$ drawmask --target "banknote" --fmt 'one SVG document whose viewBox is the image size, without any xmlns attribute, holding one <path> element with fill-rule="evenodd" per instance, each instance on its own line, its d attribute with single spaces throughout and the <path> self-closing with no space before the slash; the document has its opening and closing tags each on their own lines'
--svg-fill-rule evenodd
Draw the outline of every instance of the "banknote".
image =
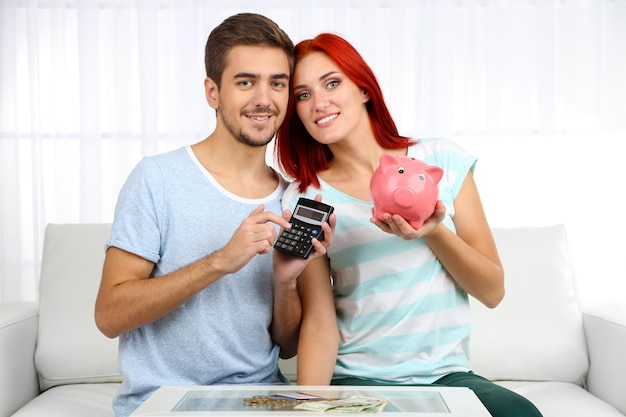
<svg viewBox="0 0 626 417">
<path fill-rule="evenodd" d="M 322 401 L 310 401 L 299 404 L 293 408 L 295 409 L 321 412 L 336 413 L 360 413 L 377 414 L 382 412 L 387 403 L 386 399 L 358 396 L 353 396 L 348 398 Z"/>
</svg>

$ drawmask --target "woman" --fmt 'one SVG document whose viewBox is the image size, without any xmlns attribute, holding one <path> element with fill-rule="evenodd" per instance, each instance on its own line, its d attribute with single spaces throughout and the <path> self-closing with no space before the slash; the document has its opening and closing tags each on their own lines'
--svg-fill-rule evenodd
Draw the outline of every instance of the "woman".
<svg viewBox="0 0 626 417">
<path fill-rule="evenodd" d="M 302 41 L 296 47 L 296 64 L 286 119 L 277 133 L 276 151 L 278 160 L 287 174 L 295 179 L 283 198 L 283 207 L 292 208 L 299 196 L 313 197 L 320 193 L 324 202 L 334 206 L 337 219 L 333 243 L 325 256 L 310 263 L 299 279 L 303 313 L 298 351 L 298 383 L 304 385 L 346 384 L 359 385 L 395 385 L 434 384 L 471 387 L 493 416 L 541 416 L 540 412 L 526 399 L 471 372 L 468 353 L 470 326 L 468 294 L 491 308 L 496 307 L 504 296 L 503 270 L 472 174 L 476 159 L 452 142 L 444 139 L 423 139 L 416 141 L 400 135 L 386 106 L 375 75 L 356 50 L 347 41 L 333 34 L 321 34 L 313 39 Z M 417 230 L 399 216 L 386 213 L 382 222 L 372 216 L 369 183 L 383 153 L 409 156 L 443 168 L 444 174 L 438 185 L 440 199 L 432 216 Z"/>
</svg>

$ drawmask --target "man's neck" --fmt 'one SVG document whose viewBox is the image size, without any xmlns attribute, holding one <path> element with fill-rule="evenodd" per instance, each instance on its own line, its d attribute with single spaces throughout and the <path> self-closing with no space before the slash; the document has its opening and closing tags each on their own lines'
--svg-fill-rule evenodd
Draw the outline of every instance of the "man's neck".
<svg viewBox="0 0 626 417">
<path fill-rule="evenodd" d="M 233 140 L 221 140 L 217 135 L 212 135 L 204 140 L 192 146 L 192 150 L 205 169 L 226 189 L 233 194 L 246 198 L 262 198 L 272 193 L 278 185 L 278 180 L 274 171 L 267 165 L 265 160 L 266 146 L 253 147 Z"/>
</svg>

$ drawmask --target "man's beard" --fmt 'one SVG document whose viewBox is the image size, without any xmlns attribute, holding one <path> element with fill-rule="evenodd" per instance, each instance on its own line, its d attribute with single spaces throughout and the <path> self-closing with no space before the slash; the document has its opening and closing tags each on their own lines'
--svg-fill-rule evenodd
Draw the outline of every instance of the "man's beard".
<svg viewBox="0 0 626 417">
<path fill-rule="evenodd" d="M 256 147 L 261 147 L 265 146 L 271 142 L 275 135 L 276 129 L 265 139 L 260 142 L 256 141 L 248 134 L 242 128 L 237 132 L 235 129 L 234 124 L 230 121 L 220 109 L 221 118 L 224 124 L 231 134 L 235 137 L 242 143 L 249 146 Z M 274 117 L 277 115 L 277 111 L 274 111 L 268 108 L 263 108 L 261 109 L 257 109 L 257 112 L 261 111 L 267 113 L 271 113 Z M 246 116 L 244 115 L 251 113 L 245 111 L 240 114 Z"/>
<path fill-rule="evenodd" d="M 265 146 L 271 142 L 275 134 L 275 132 L 268 138 L 266 138 L 263 142 L 259 143 L 260 142 L 255 142 L 252 138 L 241 129 L 238 135 L 235 135 L 240 142 L 247 145 L 255 147 L 260 147 Z"/>
</svg>

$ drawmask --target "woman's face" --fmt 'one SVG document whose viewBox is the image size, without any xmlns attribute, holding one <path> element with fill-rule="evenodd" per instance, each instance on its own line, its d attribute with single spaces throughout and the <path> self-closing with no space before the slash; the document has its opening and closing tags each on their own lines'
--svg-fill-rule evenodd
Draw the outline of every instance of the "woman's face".
<svg viewBox="0 0 626 417">
<path fill-rule="evenodd" d="M 293 93 L 296 111 L 310 135 L 319 142 L 325 144 L 335 143 L 356 133 L 365 128 L 369 128 L 369 120 L 365 104 L 369 99 L 368 95 L 346 76 L 335 63 L 325 54 L 321 52 L 312 52 L 297 63 L 294 74 Z"/>
</svg>

